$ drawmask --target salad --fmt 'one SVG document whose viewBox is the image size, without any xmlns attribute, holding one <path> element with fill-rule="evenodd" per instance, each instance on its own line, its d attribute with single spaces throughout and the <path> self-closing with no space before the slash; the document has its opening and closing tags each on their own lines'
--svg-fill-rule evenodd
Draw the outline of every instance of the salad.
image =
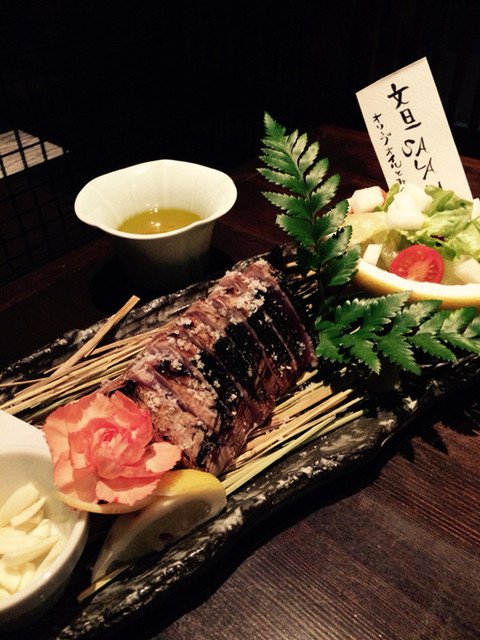
<svg viewBox="0 0 480 640">
<path fill-rule="evenodd" d="M 351 245 L 361 243 L 361 257 L 368 263 L 407 279 L 422 282 L 431 282 L 449 285 L 480 283 L 480 204 L 478 199 L 469 201 L 457 196 L 454 192 L 434 186 L 420 187 L 412 183 L 402 185 L 396 183 L 386 192 L 378 186 L 356 190 L 349 200 L 350 211 L 345 223 L 352 227 Z"/>
</svg>

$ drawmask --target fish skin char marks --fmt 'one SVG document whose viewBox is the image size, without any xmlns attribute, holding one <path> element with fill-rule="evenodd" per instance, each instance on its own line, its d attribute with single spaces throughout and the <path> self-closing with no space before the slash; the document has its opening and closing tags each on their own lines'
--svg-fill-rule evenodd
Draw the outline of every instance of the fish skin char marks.
<svg viewBox="0 0 480 640">
<path fill-rule="evenodd" d="M 154 430 L 154 440 L 178 444 L 182 450 L 181 467 L 202 469 L 218 476 L 240 452 L 252 430 L 267 420 L 280 397 L 289 390 L 305 371 L 317 365 L 313 342 L 286 290 L 282 285 L 281 275 L 262 257 L 241 271 L 230 270 L 216 283 L 206 298 L 194 302 L 175 320 L 161 329 L 121 376 L 104 384 L 100 390 L 108 395 L 120 390 L 151 414 Z"/>
</svg>

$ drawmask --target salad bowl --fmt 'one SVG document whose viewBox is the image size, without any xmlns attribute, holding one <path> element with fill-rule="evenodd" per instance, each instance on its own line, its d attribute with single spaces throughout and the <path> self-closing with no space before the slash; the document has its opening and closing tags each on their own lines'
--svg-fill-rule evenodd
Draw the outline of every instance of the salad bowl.
<svg viewBox="0 0 480 640">
<path fill-rule="evenodd" d="M 439 300 L 443 309 L 456 309 L 469 306 L 480 309 L 480 264 L 477 259 L 480 234 L 480 225 L 478 221 L 478 198 L 469 203 L 457 197 L 453 192 L 434 187 L 428 187 L 424 190 L 410 183 L 401 188 L 397 183 L 387 193 L 379 187 L 370 187 L 356 191 L 350 199 L 350 214 L 345 222 L 352 226 L 351 244 L 359 243 L 362 247 L 354 282 L 355 286 L 370 295 L 377 296 L 404 291 L 410 291 L 410 301 Z"/>
</svg>

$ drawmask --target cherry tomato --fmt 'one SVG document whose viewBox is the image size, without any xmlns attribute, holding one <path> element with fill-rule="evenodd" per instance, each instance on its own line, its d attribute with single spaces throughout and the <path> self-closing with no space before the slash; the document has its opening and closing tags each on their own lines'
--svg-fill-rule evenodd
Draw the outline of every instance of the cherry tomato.
<svg viewBox="0 0 480 640">
<path fill-rule="evenodd" d="M 439 253 L 430 247 L 422 245 L 413 245 L 401 251 L 394 259 L 390 267 L 390 272 L 404 278 L 420 282 L 431 282 L 440 283 L 444 272 L 444 263 Z"/>
</svg>

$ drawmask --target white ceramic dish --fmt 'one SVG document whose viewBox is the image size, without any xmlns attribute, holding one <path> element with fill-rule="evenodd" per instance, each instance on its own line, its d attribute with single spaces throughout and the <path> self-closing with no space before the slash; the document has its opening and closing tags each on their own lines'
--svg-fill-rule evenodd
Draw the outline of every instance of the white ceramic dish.
<svg viewBox="0 0 480 640">
<path fill-rule="evenodd" d="M 74 511 L 50 495 L 54 490 L 52 471 L 53 465 L 47 447 L 40 444 L 29 445 L 25 443 L 9 445 L 2 443 L 0 450 L 0 505 L 17 488 L 32 480 L 42 493 L 49 495 L 45 504 L 45 514 L 53 523 L 56 528 L 67 536 L 67 542 L 60 554 L 42 574 L 23 589 L 0 602 L 0 629 L 16 629 L 33 621 L 55 603 L 62 593 L 85 546 L 88 530 L 88 516 L 85 512 Z M 4 420 L 4 426 L 2 433 L 6 432 Z"/>
<path fill-rule="evenodd" d="M 236 201 L 237 191 L 234 183 L 229 176 L 218 170 L 198 164 L 166 159 L 162 159 L 132 166 L 97 177 L 88 183 L 79 193 L 75 202 L 75 212 L 79 219 L 88 224 L 99 228 L 112 237 L 118 254 L 127 273 L 134 282 L 144 287 L 160 291 L 179 289 L 197 279 L 205 270 L 215 221 L 228 212 Z M 130 215 L 157 207 L 165 207 L 187 209 L 198 214 L 201 220 L 178 230 L 164 233 L 144 235 L 121 232 L 118 228 Z"/>
<path fill-rule="evenodd" d="M 48 452 L 48 447 L 42 431 L 18 418 L 5 412 L 0 409 L 0 450 L 6 447 L 11 447 L 26 446 L 30 447 L 35 446 L 41 447 Z"/>
</svg>

